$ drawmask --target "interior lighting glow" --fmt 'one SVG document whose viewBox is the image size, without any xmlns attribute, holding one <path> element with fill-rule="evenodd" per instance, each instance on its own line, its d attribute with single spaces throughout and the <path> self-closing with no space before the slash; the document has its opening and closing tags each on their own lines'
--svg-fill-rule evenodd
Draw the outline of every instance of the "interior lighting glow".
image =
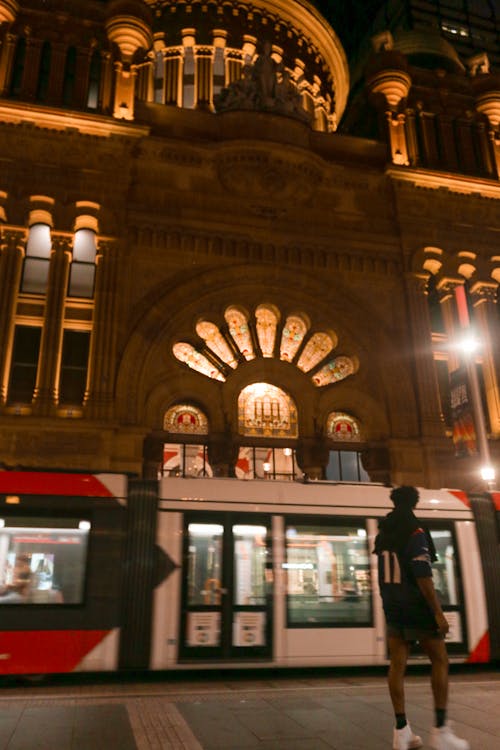
<svg viewBox="0 0 500 750">
<path fill-rule="evenodd" d="M 83 520 L 79 522 L 78 528 L 82 531 L 86 531 L 90 530 L 91 526 L 90 522 L 85 520 Z"/>
</svg>

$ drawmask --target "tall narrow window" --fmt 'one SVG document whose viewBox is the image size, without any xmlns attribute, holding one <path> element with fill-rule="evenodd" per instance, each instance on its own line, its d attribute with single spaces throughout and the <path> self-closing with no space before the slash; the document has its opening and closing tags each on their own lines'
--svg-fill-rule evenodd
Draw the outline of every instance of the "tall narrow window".
<svg viewBox="0 0 500 750">
<path fill-rule="evenodd" d="M 36 383 L 37 370 L 40 347 L 41 327 L 25 326 L 15 326 L 14 341 L 8 392 L 8 403 L 31 403 Z"/>
<path fill-rule="evenodd" d="M 26 56 L 26 41 L 24 37 L 20 37 L 17 42 L 14 55 L 10 88 L 10 92 L 11 96 L 19 96 L 22 90 L 22 86 Z"/>
<path fill-rule="evenodd" d="M 76 231 L 74 236 L 73 251 L 73 255 L 70 272 L 68 296 L 75 297 L 92 298 L 94 293 L 95 271 L 96 245 L 96 235 L 93 230 L 83 228 Z"/>
<path fill-rule="evenodd" d="M 99 101 L 99 96 L 101 77 L 101 60 L 99 51 L 94 51 L 91 58 L 89 73 L 89 81 L 87 101 L 87 107 L 94 110 L 98 109 Z"/>
<path fill-rule="evenodd" d="M 64 71 L 63 84 L 63 104 L 67 106 L 74 106 L 74 95 L 76 76 L 76 47 L 70 47 L 67 51 Z"/>
<path fill-rule="evenodd" d="M 225 84 L 225 58 L 224 49 L 220 47 L 216 47 L 215 49 L 213 67 L 213 96 L 217 95 L 221 91 Z"/>
<path fill-rule="evenodd" d="M 164 89 L 165 67 L 163 52 L 161 50 L 156 53 L 155 61 L 154 80 L 154 101 L 157 103 L 164 103 Z"/>
<path fill-rule="evenodd" d="M 90 331 L 79 331 L 65 330 L 63 336 L 61 366 L 59 382 L 59 404 L 81 404 L 84 399 L 87 377 L 90 337 Z"/>
<path fill-rule="evenodd" d="M 194 108 L 195 100 L 195 66 L 194 49 L 191 47 L 186 47 L 184 54 L 183 87 L 183 107 L 188 108 Z"/>
<path fill-rule="evenodd" d="M 29 232 L 23 271 L 21 286 L 21 291 L 25 293 L 40 294 L 45 294 L 47 290 L 50 261 L 51 251 L 51 240 L 50 227 L 46 224 L 38 223 L 31 226 Z"/>
<path fill-rule="evenodd" d="M 41 52 L 37 85 L 36 96 L 37 101 L 46 102 L 49 85 L 51 64 L 51 46 L 49 42 L 44 42 Z"/>
</svg>

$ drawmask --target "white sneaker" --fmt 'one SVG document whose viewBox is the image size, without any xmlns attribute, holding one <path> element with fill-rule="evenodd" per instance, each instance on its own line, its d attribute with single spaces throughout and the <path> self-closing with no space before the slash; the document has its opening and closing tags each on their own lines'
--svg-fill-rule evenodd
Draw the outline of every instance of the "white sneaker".
<svg viewBox="0 0 500 750">
<path fill-rule="evenodd" d="M 413 733 L 409 724 L 407 722 L 406 726 L 401 729 L 394 729 L 393 734 L 393 750 L 415 750 L 422 747 L 423 745 L 421 738 Z"/>
<path fill-rule="evenodd" d="M 430 735 L 430 747 L 434 750 L 470 750 L 470 746 L 467 740 L 458 737 L 454 734 L 449 724 L 446 724 L 440 728 L 432 727 Z"/>
</svg>

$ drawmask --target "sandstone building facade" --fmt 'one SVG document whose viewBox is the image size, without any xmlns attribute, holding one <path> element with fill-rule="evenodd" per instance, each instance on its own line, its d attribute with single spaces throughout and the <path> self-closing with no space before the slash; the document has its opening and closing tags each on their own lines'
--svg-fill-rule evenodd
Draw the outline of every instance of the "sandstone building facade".
<svg viewBox="0 0 500 750">
<path fill-rule="evenodd" d="M 473 330 L 482 344 L 475 356 L 491 455 L 498 462 L 500 427 L 498 285 L 500 281 L 500 80 L 495 64 L 485 52 L 462 57 L 438 27 L 424 35 L 418 30 L 377 30 L 364 63 L 353 78 L 339 36 L 308 0 L 0 0 L 0 462 L 3 466 L 122 472 L 151 478 L 168 473 L 271 478 L 301 477 L 479 488 L 477 455 L 456 458 L 449 404 L 450 376 L 463 362 L 456 346 L 463 331 L 455 290 L 463 289 Z"/>
</svg>

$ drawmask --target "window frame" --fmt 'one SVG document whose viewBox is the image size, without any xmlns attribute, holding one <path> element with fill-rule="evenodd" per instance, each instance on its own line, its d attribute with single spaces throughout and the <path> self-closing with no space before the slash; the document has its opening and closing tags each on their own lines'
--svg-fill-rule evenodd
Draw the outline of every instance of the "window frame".
<svg viewBox="0 0 500 750">
<path fill-rule="evenodd" d="M 373 568 L 370 561 L 371 552 L 369 542 L 368 518 L 352 516 L 329 516 L 323 515 L 319 516 L 303 515 L 284 515 L 284 563 L 288 563 L 288 547 L 287 530 L 292 525 L 330 528 L 333 526 L 338 529 L 347 528 L 363 528 L 366 532 L 365 542 L 368 561 L 366 567 L 370 583 L 369 602 L 369 616 L 365 622 L 361 623 L 353 621 L 336 622 L 331 620 L 319 622 L 292 622 L 290 616 L 290 597 L 287 578 L 285 585 L 286 628 L 295 630 L 300 629 L 358 629 L 374 628 L 374 599 L 377 590 L 373 578 Z"/>
</svg>

